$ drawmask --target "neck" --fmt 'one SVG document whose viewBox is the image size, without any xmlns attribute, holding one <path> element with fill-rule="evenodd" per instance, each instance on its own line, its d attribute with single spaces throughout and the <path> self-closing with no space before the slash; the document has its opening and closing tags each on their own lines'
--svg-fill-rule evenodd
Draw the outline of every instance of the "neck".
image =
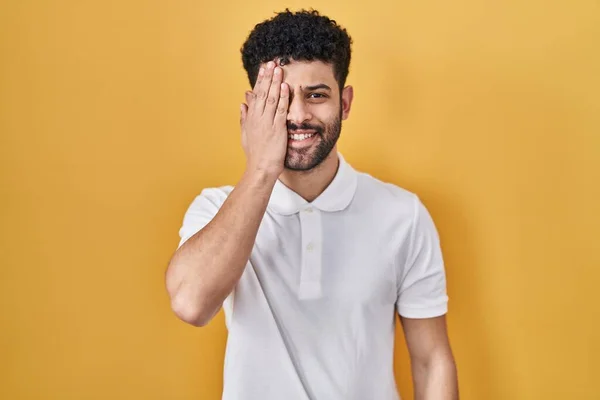
<svg viewBox="0 0 600 400">
<path fill-rule="evenodd" d="M 339 162 L 337 151 L 335 147 L 324 161 L 312 170 L 306 171 L 302 171 L 284 170 L 280 176 L 279 179 L 283 184 L 298 194 L 308 202 L 312 202 L 327 188 L 334 178 L 338 170 Z"/>
</svg>

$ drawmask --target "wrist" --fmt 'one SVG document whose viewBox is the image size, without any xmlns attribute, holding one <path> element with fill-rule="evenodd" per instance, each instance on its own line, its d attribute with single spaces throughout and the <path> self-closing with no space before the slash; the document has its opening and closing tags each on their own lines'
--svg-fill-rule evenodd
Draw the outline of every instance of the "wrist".
<svg viewBox="0 0 600 400">
<path fill-rule="evenodd" d="M 251 176 L 256 179 L 275 182 L 283 171 L 283 161 L 281 164 L 277 163 L 262 161 L 264 162 L 248 162 L 246 165 L 245 175 Z"/>
<path fill-rule="evenodd" d="M 270 185 L 274 185 L 282 171 L 277 168 L 269 168 L 251 167 L 247 167 L 245 171 L 242 179 L 251 183 L 256 184 L 260 186 Z"/>
</svg>

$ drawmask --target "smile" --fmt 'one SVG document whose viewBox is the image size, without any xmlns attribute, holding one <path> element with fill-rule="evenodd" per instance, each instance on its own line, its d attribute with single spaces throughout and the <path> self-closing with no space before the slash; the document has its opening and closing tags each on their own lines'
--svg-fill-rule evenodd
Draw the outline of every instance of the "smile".
<svg viewBox="0 0 600 400">
<path fill-rule="evenodd" d="M 309 134 L 289 134 L 288 137 L 291 141 L 292 140 L 300 141 L 308 139 L 315 135 L 317 133 L 311 133 Z"/>
</svg>

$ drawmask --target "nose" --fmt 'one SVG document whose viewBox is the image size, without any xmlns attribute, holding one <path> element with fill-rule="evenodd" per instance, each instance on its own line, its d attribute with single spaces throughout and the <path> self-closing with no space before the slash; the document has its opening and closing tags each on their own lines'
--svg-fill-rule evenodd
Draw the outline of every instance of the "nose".
<svg viewBox="0 0 600 400">
<path fill-rule="evenodd" d="M 288 121 L 297 125 L 299 125 L 306 121 L 312 120 L 312 116 L 310 112 L 309 106 L 304 100 L 301 93 L 290 93 L 290 101 L 287 118 Z"/>
</svg>

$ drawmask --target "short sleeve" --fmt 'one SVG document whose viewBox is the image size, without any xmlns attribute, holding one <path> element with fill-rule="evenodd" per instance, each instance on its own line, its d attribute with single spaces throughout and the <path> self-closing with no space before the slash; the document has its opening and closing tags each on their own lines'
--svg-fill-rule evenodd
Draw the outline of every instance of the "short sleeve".
<svg viewBox="0 0 600 400">
<path fill-rule="evenodd" d="M 447 305 L 448 301 L 445 270 L 438 233 L 433 221 L 428 211 L 421 201 L 415 195 L 415 201 L 412 226 L 410 231 L 408 251 L 405 264 L 400 272 L 396 305 L 398 313 L 402 316 L 408 318 L 431 318 L 446 314 L 448 309 Z"/>
<path fill-rule="evenodd" d="M 227 187 L 222 188 L 208 188 L 203 190 L 192 202 L 185 213 L 182 224 L 179 231 L 179 235 L 180 239 L 178 248 L 182 246 L 188 239 L 203 228 L 214 218 L 230 191 Z"/>
</svg>

